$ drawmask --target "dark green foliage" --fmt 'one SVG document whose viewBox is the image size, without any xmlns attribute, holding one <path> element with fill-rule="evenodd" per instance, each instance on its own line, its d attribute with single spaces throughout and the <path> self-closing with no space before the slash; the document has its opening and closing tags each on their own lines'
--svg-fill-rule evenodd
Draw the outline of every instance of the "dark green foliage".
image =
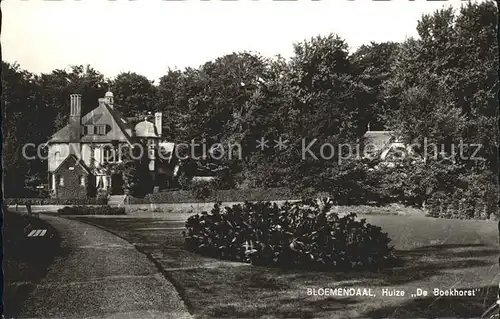
<svg viewBox="0 0 500 319">
<path fill-rule="evenodd" d="M 431 216 L 443 218 L 478 219 L 498 218 L 499 214 L 498 200 L 499 188 L 496 180 L 496 176 L 487 170 L 479 169 L 471 170 L 466 165 L 458 163 L 454 164 L 436 161 L 410 163 L 404 160 L 393 167 L 382 167 L 369 173 L 370 178 L 379 182 L 378 193 L 385 202 L 398 202 L 406 205 L 424 208 Z"/>
<path fill-rule="evenodd" d="M 142 197 L 144 196 L 152 190 L 152 184 L 151 177 L 146 166 L 137 161 L 129 162 L 124 166 L 121 170 L 124 181 L 124 192 L 133 196 Z"/>
<path fill-rule="evenodd" d="M 205 200 L 212 196 L 213 193 L 215 189 L 214 184 L 213 182 L 203 181 L 199 182 L 197 182 L 193 184 L 191 191 L 194 198 L 201 200 Z"/>
<path fill-rule="evenodd" d="M 143 149 L 146 149 L 146 145 L 143 141 L 137 142 L 134 149 L 122 148 L 121 152 L 122 156 L 122 162 L 108 162 L 103 164 L 102 167 L 110 174 L 119 174 L 123 179 L 123 190 L 125 194 L 137 197 L 143 197 L 148 193 L 152 191 L 152 181 L 148 166 L 147 152 L 143 152 L 143 158 L 137 160 L 137 159 L 132 158 L 132 155 L 137 156 L 140 154 L 140 146 L 141 144 Z"/>
<path fill-rule="evenodd" d="M 109 195 L 109 194 L 108 190 L 104 189 L 98 189 L 97 191 L 96 198 L 100 201 L 106 200 L 106 203 Z"/>
<path fill-rule="evenodd" d="M 187 172 L 181 172 L 178 177 L 177 181 L 179 185 L 182 190 L 189 190 L 191 189 L 193 184 L 192 181 L 192 177 L 187 174 L 185 173 Z"/>
<path fill-rule="evenodd" d="M 392 68 L 399 49 L 400 43 L 388 42 L 378 43 L 372 42 L 368 45 L 363 45 L 357 49 L 351 57 L 352 62 L 356 70 L 355 70 L 362 82 L 368 89 L 363 98 L 363 103 L 368 106 L 360 110 L 359 119 L 363 126 L 370 124 L 371 130 L 385 130 L 384 123 L 381 117 L 384 110 L 384 82 L 391 78 L 393 72 Z"/>
<path fill-rule="evenodd" d="M 125 215 L 125 208 L 121 207 L 112 207 L 105 205 L 107 206 L 81 206 L 65 207 L 58 210 L 58 215 Z"/>
<path fill-rule="evenodd" d="M 383 204 L 390 202 L 389 198 L 383 194 L 384 190 L 380 186 L 380 178 L 369 172 L 369 165 L 360 160 L 345 161 L 340 164 L 334 163 L 317 164 L 315 167 L 310 167 L 310 163 L 304 162 L 301 169 L 291 178 L 291 184 L 295 186 L 296 191 L 302 191 L 305 197 L 310 197 L 320 193 L 326 193 L 331 195 L 333 200 L 336 205 L 350 205 Z"/>
<path fill-rule="evenodd" d="M 155 101 L 157 89 L 150 80 L 145 77 L 134 72 L 124 72 L 117 75 L 110 88 L 113 92 L 117 109 L 126 116 L 147 114 L 147 112 L 155 111 L 156 105 Z"/>
<path fill-rule="evenodd" d="M 248 203 L 223 208 L 217 203 L 211 211 L 192 216 L 186 221 L 185 242 L 188 249 L 210 256 L 225 259 L 248 262 L 261 265 L 273 265 L 281 267 L 299 267 L 328 270 L 376 269 L 393 265 L 397 260 L 387 234 L 382 232 L 381 228 L 366 223 L 364 219 L 357 221 L 355 213 L 340 217 L 335 214 L 329 214 L 333 202 L 325 200 L 319 202 L 307 200 L 295 203 L 288 202 L 280 206 L 268 202 Z"/>
<path fill-rule="evenodd" d="M 442 218 L 475 219 L 492 219 L 496 220 L 500 219 L 499 204 L 499 198 L 500 190 L 494 179 L 496 177 L 484 172 L 474 174 L 456 175 L 453 180 L 458 180 L 456 187 L 452 189 L 438 189 L 430 195 L 426 203 L 426 208 L 431 216 Z"/>
</svg>

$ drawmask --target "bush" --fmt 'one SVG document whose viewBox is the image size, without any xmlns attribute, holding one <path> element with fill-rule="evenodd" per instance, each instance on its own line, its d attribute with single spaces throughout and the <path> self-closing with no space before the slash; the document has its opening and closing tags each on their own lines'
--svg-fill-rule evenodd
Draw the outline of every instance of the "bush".
<svg viewBox="0 0 500 319">
<path fill-rule="evenodd" d="M 218 190 L 227 190 L 236 188 L 236 183 L 234 175 L 232 174 L 230 169 L 226 168 L 219 171 L 217 173 L 213 182 L 213 187 Z"/>
<path fill-rule="evenodd" d="M 182 171 L 179 175 L 177 182 L 182 190 L 190 190 L 192 187 L 192 177 L 183 172 Z"/>
<path fill-rule="evenodd" d="M 342 217 L 329 212 L 333 203 L 326 201 L 318 202 L 305 200 L 300 202 L 292 203 L 287 202 L 281 206 L 267 202 L 251 203 L 247 202 L 243 205 L 221 208 L 220 204 L 216 204 L 211 212 L 204 212 L 190 217 L 186 222 L 187 229 L 184 233 L 186 247 L 190 250 L 209 256 L 261 265 L 271 265 L 286 267 L 345 270 L 358 268 L 369 269 L 376 269 L 391 265 L 397 261 L 389 239 L 386 233 L 381 232 L 381 228 L 366 223 L 364 219 L 359 221 L 355 219 L 356 215 L 352 214 Z"/>
<path fill-rule="evenodd" d="M 431 171 L 435 177 L 430 188 L 432 190 L 426 197 L 425 208 L 430 216 L 441 218 L 470 219 L 499 219 L 499 199 L 498 194 L 500 190 L 496 179 L 496 175 L 486 170 L 481 171 L 466 169 L 449 165 L 450 166 Z"/>
<path fill-rule="evenodd" d="M 211 197 L 213 194 L 215 190 L 213 182 L 203 181 L 195 183 L 192 185 L 191 192 L 193 197 L 199 200 L 205 200 Z"/>
<path fill-rule="evenodd" d="M 97 190 L 97 194 L 96 198 L 99 200 L 104 200 L 108 201 L 107 200 L 109 193 L 107 190 L 103 189 L 99 189 Z"/>
<path fill-rule="evenodd" d="M 426 208 L 430 216 L 440 218 L 467 219 L 499 219 L 498 198 L 498 188 L 491 184 L 490 187 L 483 187 L 481 191 L 473 186 L 465 189 L 458 188 L 451 191 L 438 191 L 433 193 L 426 203 Z"/>
<path fill-rule="evenodd" d="M 313 173 L 304 174 L 311 168 L 306 162 L 300 167 L 289 173 L 293 176 L 289 182 L 295 192 L 301 192 L 304 197 L 312 198 L 319 193 L 326 193 L 333 197 L 336 205 L 368 205 L 375 204 L 379 205 L 388 204 L 392 199 L 385 193 L 385 189 L 380 186 L 382 178 L 384 174 L 378 170 L 373 168 L 376 164 L 376 162 L 361 160 L 354 160 L 350 161 L 344 161 L 338 165 L 328 165 L 315 167 Z"/>
<path fill-rule="evenodd" d="M 87 206 L 83 206 L 65 207 L 58 210 L 58 215 L 125 215 L 125 208 L 121 207 L 112 207 L 105 205 L 107 206 L 99 206 L 95 207 Z"/>
</svg>

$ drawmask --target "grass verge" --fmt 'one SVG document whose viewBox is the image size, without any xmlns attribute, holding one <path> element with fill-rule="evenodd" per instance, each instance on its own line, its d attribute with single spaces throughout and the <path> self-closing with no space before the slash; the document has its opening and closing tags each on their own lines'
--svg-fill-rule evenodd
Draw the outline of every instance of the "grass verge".
<svg viewBox="0 0 500 319">
<path fill-rule="evenodd" d="M 55 230 L 47 223 L 40 219 L 23 215 L 8 211 L 4 211 L 3 218 L 3 244 L 4 298 L 4 306 L 3 313 L 6 318 L 13 318 L 17 317 L 25 300 L 26 300 L 31 292 L 46 274 L 49 266 L 52 262 L 54 258 L 59 252 L 59 238 Z M 46 229 L 47 231 L 43 237 L 26 237 L 34 229 Z"/>
</svg>

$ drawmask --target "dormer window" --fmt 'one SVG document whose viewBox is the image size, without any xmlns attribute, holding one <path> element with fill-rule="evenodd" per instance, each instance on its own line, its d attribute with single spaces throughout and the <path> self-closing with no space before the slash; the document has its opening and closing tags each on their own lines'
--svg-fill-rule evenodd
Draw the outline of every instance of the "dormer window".
<svg viewBox="0 0 500 319">
<path fill-rule="evenodd" d="M 105 135 L 106 133 L 106 129 L 105 125 L 98 125 L 97 128 L 97 132 L 98 130 L 97 134 L 100 135 Z"/>
<path fill-rule="evenodd" d="M 88 125 L 86 126 L 86 130 L 88 135 L 106 135 L 106 125 L 101 124 L 99 125 Z"/>
<path fill-rule="evenodd" d="M 87 125 L 87 134 L 90 135 L 94 135 L 95 133 L 95 129 L 94 125 Z"/>
</svg>

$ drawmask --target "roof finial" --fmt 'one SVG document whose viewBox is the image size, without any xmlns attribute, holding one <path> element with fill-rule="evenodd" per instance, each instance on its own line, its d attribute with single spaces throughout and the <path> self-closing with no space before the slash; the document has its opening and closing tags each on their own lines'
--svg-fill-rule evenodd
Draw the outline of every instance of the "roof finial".
<svg viewBox="0 0 500 319">
<path fill-rule="evenodd" d="M 367 131 L 370 131 L 370 122 L 368 122 L 367 127 Z"/>
</svg>

